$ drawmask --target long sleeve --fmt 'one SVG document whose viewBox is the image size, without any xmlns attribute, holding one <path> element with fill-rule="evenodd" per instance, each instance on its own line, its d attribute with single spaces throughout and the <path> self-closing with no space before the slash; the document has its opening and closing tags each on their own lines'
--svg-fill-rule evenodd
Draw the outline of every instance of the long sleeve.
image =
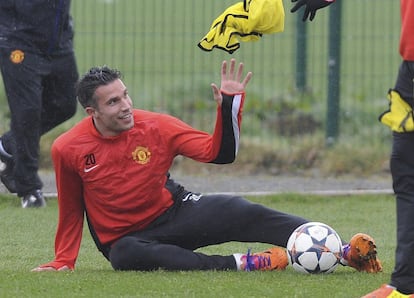
<svg viewBox="0 0 414 298">
<path fill-rule="evenodd" d="M 245 97 L 244 93 L 232 95 L 223 94 L 223 102 L 221 108 L 221 113 L 219 113 L 218 122 L 216 125 L 216 130 L 218 130 L 221 124 L 221 135 L 217 131 L 214 135 L 217 140 L 220 144 L 220 148 L 218 153 L 214 160 L 211 161 L 211 163 L 221 164 L 233 162 L 237 155 L 239 147 L 242 117 L 242 111 Z M 220 139 L 218 139 L 220 135 Z"/>
<path fill-rule="evenodd" d="M 74 269 L 80 246 L 82 236 L 84 215 L 84 210 L 82 201 L 81 182 L 79 176 L 70 168 L 65 164 L 64 155 L 55 144 L 52 148 L 52 157 L 55 169 L 58 193 L 59 217 L 57 230 L 55 238 L 55 259 L 51 262 L 41 266 L 49 266 L 58 269 L 65 265 L 72 269 Z"/>
</svg>

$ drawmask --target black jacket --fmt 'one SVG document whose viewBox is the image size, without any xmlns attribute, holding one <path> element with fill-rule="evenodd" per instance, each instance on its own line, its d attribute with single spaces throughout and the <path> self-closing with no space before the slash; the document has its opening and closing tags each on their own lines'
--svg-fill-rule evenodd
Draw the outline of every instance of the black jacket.
<svg viewBox="0 0 414 298">
<path fill-rule="evenodd" d="M 63 52 L 73 51 L 73 30 L 72 19 L 70 15 L 70 8 L 71 0 L 0 0 L 0 47 L 7 48 L 17 48 L 26 51 L 32 51 L 47 55 Z"/>
</svg>

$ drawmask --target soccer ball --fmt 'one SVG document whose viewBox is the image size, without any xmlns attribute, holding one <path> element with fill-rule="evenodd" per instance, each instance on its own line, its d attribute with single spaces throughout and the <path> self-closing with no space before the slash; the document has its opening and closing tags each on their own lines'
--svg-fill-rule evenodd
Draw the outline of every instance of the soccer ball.
<svg viewBox="0 0 414 298">
<path fill-rule="evenodd" d="M 297 227 L 288 239 L 287 248 L 288 260 L 295 270 L 302 273 L 308 273 L 312 274 L 321 273 L 330 273 L 334 271 L 338 265 L 343 252 L 342 243 L 340 238 L 336 231 L 326 224 L 318 222 L 310 222 Z"/>
</svg>

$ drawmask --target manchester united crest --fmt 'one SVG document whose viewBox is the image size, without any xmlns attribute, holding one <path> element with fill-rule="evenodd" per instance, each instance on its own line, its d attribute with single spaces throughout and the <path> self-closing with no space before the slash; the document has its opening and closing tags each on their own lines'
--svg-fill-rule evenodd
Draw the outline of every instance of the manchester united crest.
<svg viewBox="0 0 414 298">
<path fill-rule="evenodd" d="M 146 164 L 150 161 L 151 155 L 151 153 L 147 147 L 139 146 L 137 146 L 135 150 L 132 152 L 132 156 L 135 161 L 139 164 Z"/>
<path fill-rule="evenodd" d="M 12 63 L 17 64 L 21 63 L 24 59 L 24 52 L 20 50 L 17 49 L 17 50 L 12 51 L 10 55 L 10 59 Z"/>
</svg>

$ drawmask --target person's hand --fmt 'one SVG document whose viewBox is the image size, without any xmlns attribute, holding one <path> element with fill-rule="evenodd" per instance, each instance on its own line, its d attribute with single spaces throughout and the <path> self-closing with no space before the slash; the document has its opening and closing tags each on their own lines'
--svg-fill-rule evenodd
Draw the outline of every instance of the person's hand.
<svg viewBox="0 0 414 298">
<path fill-rule="evenodd" d="M 212 83 L 211 85 L 213 92 L 214 98 L 220 106 L 222 102 L 222 96 L 221 92 L 228 94 L 234 94 L 244 92 L 246 86 L 250 80 L 252 76 L 252 72 L 248 72 L 242 80 L 243 71 L 243 67 L 244 67 L 243 63 L 240 63 L 236 72 L 236 60 L 231 58 L 229 70 L 227 70 L 227 61 L 222 61 L 221 74 L 221 85 L 219 89 L 216 84 Z"/>
<path fill-rule="evenodd" d="M 53 271 L 70 271 L 70 269 L 69 267 L 65 265 L 57 269 L 53 267 L 49 266 L 39 266 L 31 270 L 32 272 L 36 272 Z"/>
<path fill-rule="evenodd" d="M 291 10 L 292 13 L 295 12 L 301 7 L 305 5 L 306 6 L 304 14 L 302 20 L 306 21 L 308 17 L 311 22 L 314 18 L 317 10 L 321 8 L 325 7 L 333 3 L 336 0 L 291 0 L 293 3 L 298 2 L 296 4 Z"/>
</svg>

